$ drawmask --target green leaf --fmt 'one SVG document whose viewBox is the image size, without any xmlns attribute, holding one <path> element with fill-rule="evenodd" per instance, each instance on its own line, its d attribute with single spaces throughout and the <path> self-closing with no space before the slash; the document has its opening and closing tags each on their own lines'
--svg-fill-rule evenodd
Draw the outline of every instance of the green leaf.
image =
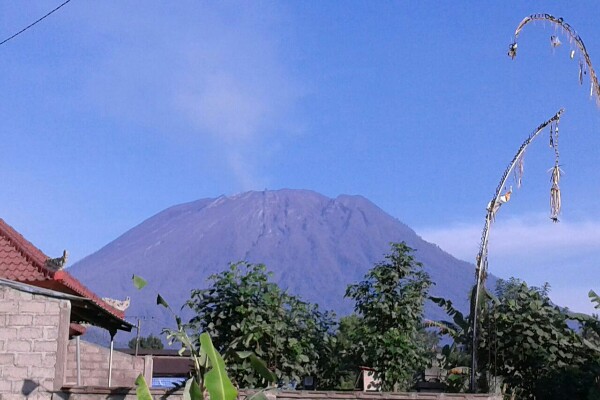
<svg viewBox="0 0 600 400">
<path fill-rule="evenodd" d="M 309 362 L 309 358 L 305 355 L 302 354 L 298 356 L 298 357 L 300 361 L 305 363 Z"/>
<path fill-rule="evenodd" d="M 249 357 L 254 354 L 250 351 L 239 351 L 235 354 L 241 359 L 245 359 Z"/>
<path fill-rule="evenodd" d="M 136 379 L 135 381 L 136 389 L 136 395 L 138 400 L 152 400 L 152 397 L 149 390 L 148 386 L 144 377 L 141 373 Z"/>
<path fill-rule="evenodd" d="M 600 296 L 599 296 L 592 290 L 590 290 L 588 294 L 588 295 L 592 302 L 596 303 L 595 307 L 596 309 L 600 308 Z"/>
<path fill-rule="evenodd" d="M 270 383 L 276 383 L 277 379 L 276 375 L 270 370 L 268 368 L 265 362 L 252 353 L 249 357 L 252 366 L 255 371 L 265 380 Z"/>
<path fill-rule="evenodd" d="M 165 308 L 169 308 L 169 306 L 168 304 L 163 297 L 159 294 L 158 293 L 156 303 L 157 305 L 161 305 L 165 307 Z"/>
<path fill-rule="evenodd" d="M 210 396 L 210 400 L 235 400 L 237 397 L 237 392 L 226 373 L 224 361 L 213 345 L 210 336 L 205 332 L 200 335 L 200 341 L 202 349 L 205 351 L 211 363 L 212 369 L 204 375 L 204 381 Z"/>
<path fill-rule="evenodd" d="M 189 378 L 186 382 L 183 395 L 183 400 L 202 400 L 203 398 L 201 390 L 198 384 L 194 378 Z"/>
<path fill-rule="evenodd" d="M 200 365 L 204 366 L 208 366 L 208 359 L 207 354 L 204 348 L 201 346 L 199 350 L 198 361 Z"/>
<path fill-rule="evenodd" d="M 141 277 L 136 275 L 133 275 L 132 278 L 133 283 L 135 288 L 139 290 L 140 290 L 146 286 L 147 285 L 147 281 Z"/>
</svg>

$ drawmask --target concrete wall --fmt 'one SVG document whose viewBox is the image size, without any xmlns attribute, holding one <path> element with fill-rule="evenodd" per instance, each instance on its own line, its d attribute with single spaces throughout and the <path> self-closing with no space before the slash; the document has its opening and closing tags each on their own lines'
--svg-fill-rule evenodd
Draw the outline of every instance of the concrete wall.
<svg viewBox="0 0 600 400">
<path fill-rule="evenodd" d="M 19 399 L 50 399 L 50 391 L 61 389 L 64 377 L 64 356 L 67 342 L 70 310 L 70 302 L 24 291 L 5 286 L 0 286 L 0 400 Z"/>
<path fill-rule="evenodd" d="M 80 341 L 80 356 L 81 386 L 108 386 L 109 358 L 109 349 L 81 340 Z M 152 356 L 141 357 L 137 357 L 116 351 L 113 351 L 113 364 L 111 386 L 116 387 L 121 386 L 130 387 L 134 386 L 135 380 L 139 374 L 144 374 L 148 382 L 151 382 L 152 376 Z M 72 338 L 69 342 L 67 350 L 67 361 L 65 385 L 69 386 L 73 386 L 77 385 L 76 340 Z"/>
<path fill-rule="evenodd" d="M 269 400 L 326 400 L 330 399 L 341 400 L 501 400 L 501 396 L 493 396 L 485 394 L 453 394 L 421 393 L 396 393 L 374 392 L 345 392 L 323 391 L 271 391 L 266 393 Z M 136 400 L 134 388 L 129 390 L 119 389 L 110 391 L 106 389 L 79 388 L 75 388 L 70 391 L 66 391 L 55 395 L 54 399 L 69 400 L 97 400 L 110 398 L 112 400 Z M 158 400 L 178 400 L 182 399 L 182 395 L 181 391 L 168 394 L 163 390 L 152 390 L 151 392 L 153 399 Z M 247 396 L 253 392 L 241 392 L 239 398 L 242 399 L 247 398 Z"/>
</svg>

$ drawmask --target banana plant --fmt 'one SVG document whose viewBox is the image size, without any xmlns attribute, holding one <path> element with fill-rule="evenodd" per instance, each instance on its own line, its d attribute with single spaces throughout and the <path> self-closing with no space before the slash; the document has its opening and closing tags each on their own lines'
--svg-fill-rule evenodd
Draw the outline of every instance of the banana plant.
<svg viewBox="0 0 600 400">
<path fill-rule="evenodd" d="M 469 361 L 469 356 L 466 350 L 469 344 L 470 326 L 470 316 L 465 316 L 462 312 L 455 308 L 451 301 L 442 298 L 430 296 L 429 299 L 442 308 L 452 319 L 451 321 L 447 320 L 438 321 L 428 320 L 424 322 L 425 326 L 436 328 L 440 333 L 449 335 L 452 339 L 452 343 L 444 346 L 441 352 L 437 357 L 437 361 L 439 365 L 445 372 L 443 375 L 447 388 L 447 392 L 460 392 L 464 390 L 468 381 L 470 372 Z"/>
<path fill-rule="evenodd" d="M 187 349 L 190 353 L 190 357 L 193 361 L 195 370 L 192 377 L 187 380 L 184 389 L 184 399 L 189 400 L 200 400 L 204 399 L 204 394 L 206 389 L 212 400 L 233 400 L 237 398 L 238 392 L 227 375 L 224 362 L 221 356 L 215 348 L 210 337 L 207 333 L 201 333 L 199 342 L 200 346 L 195 346 L 180 325 L 177 331 L 172 331 L 168 336 L 170 340 L 174 339 L 181 341 L 182 345 L 181 355 Z M 152 398 L 147 383 L 141 373 L 136 380 L 136 395 L 139 400 L 151 400 Z"/>
<path fill-rule="evenodd" d="M 163 329 L 171 346 L 175 342 L 181 343 L 180 356 L 187 352 L 193 363 L 192 377 L 185 382 L 183 400 L 203 400 L 207 391 L 211 400 L 232 400 L 237 399 L 238 391 L 231 381 L 226 371 L 225 364 L 222 357 L 214 346 L 209 334 L 205 332 L 201 334 L 197 342 L 191 340 L 180 317 L 171 308 L 164 298 L 158 293 L 156 301 L 157 305 L 164 307 L 173 315 L 178 329 Z M 241 352 L 237 355 L 241 358 L 249 358 L 252 366 L 267 382 L 272 383 L 276 381 L 275 375 L 267 368 L 265 363 L 251 352 Z M 136 388 L 136 395 L 139 400 L 153 400 L 146 379 L 140 374 L 135 382 Z M 138 289 L 142 289 L 147 283 L 143 278 L 134 275 L 132 279 L 134 286 Z M 263 389 L 251 396 L 248 400 L 267 400 Z"/>
</svg>

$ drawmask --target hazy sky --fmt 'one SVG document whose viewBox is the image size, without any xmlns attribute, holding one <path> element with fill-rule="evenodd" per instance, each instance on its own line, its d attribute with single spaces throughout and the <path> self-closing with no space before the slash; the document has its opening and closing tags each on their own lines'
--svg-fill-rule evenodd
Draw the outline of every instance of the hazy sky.
<svg viewBox="0 0 600 400">
<path fill-rule="evenodd" d="M 197 199 L 254 190 L 289 188 L 311 189 L 326 195 L 361 194 L 455 256 L 473 262 L 487 205 L 506 166 L 528 133 L 563 107 L 567 108 L 560 126 L 561 162 L 566 173 L 562 181 L 563 209 L 560 225 L 549 222 L 549 169 L 555 161 L 545 133 L 526 154 L 523 186 L 500 211 L 490 239 L 490 272 L 502 277 L 516 276 L 535 286 L 550 281 L 553 300 L 577 310 L 593 311 L 586 292 L 600 289 L 600 109 L 589 96 L 589 81 L 578 84 L 578 59 L 570 60 L 568 39 L 549 24 L 528 25 L 520 36 L 518 57 L 512 61 L 506 54 L 514 30 L 523 17 L 540 11 L 563 17 L 580 33 L 591 56 L 600 66 L 600 2 L 450 2 L 402 1 L 186 2 L 73 0 L 54 15 L 0 47 L 0 183 L 0 216 L 50 256 L 59 256 L 66 247 L 74 261 L 92 253 L 138 223 L 169 206 Z M 62 1 L 0 2 L 0 41 L 39 18 Z M 558 33 L 564 45 L 552 50 L 549 37 Z"/>
</svg>

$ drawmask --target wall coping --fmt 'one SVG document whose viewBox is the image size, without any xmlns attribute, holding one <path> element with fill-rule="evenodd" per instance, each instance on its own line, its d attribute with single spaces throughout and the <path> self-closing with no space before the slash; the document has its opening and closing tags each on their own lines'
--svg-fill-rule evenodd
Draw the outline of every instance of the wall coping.
<svg viewBox="0 0 600 400">
<path fill-rule="evenodd" d="M 352 391 L 295 391 L 276 390 L 268 392 L 268 397 L 272 399 L 301 399 L 305 400 L 324 399 L 350 400 L 355 399 L 394 400 L 441 400 L 445 399 L 450 400 L 501 400 L 501 396 L 492 394 L 443 393 L 396 392 L 374 392 Z M 116 398 L 120 396 L 135 396 L 135 388 L 129 387 L 116 387 L 112 388 L 104 387 L 63 387 L 61 390 L 62 394 L 69 395 L 86 395 L 86 399 L 91 395 L 97 395 L 98 399 L 111 398 Z M 168 389 L 149 389 L 153 398 L 158 399 L 170 398 L 175 399 L 182 398 L 184 392 L 180 389 L 176 390 Z M 254 393 L 254 391 L 248 390 L 241 390 L 239 395 L 243 396 Z"/>
</svg>

